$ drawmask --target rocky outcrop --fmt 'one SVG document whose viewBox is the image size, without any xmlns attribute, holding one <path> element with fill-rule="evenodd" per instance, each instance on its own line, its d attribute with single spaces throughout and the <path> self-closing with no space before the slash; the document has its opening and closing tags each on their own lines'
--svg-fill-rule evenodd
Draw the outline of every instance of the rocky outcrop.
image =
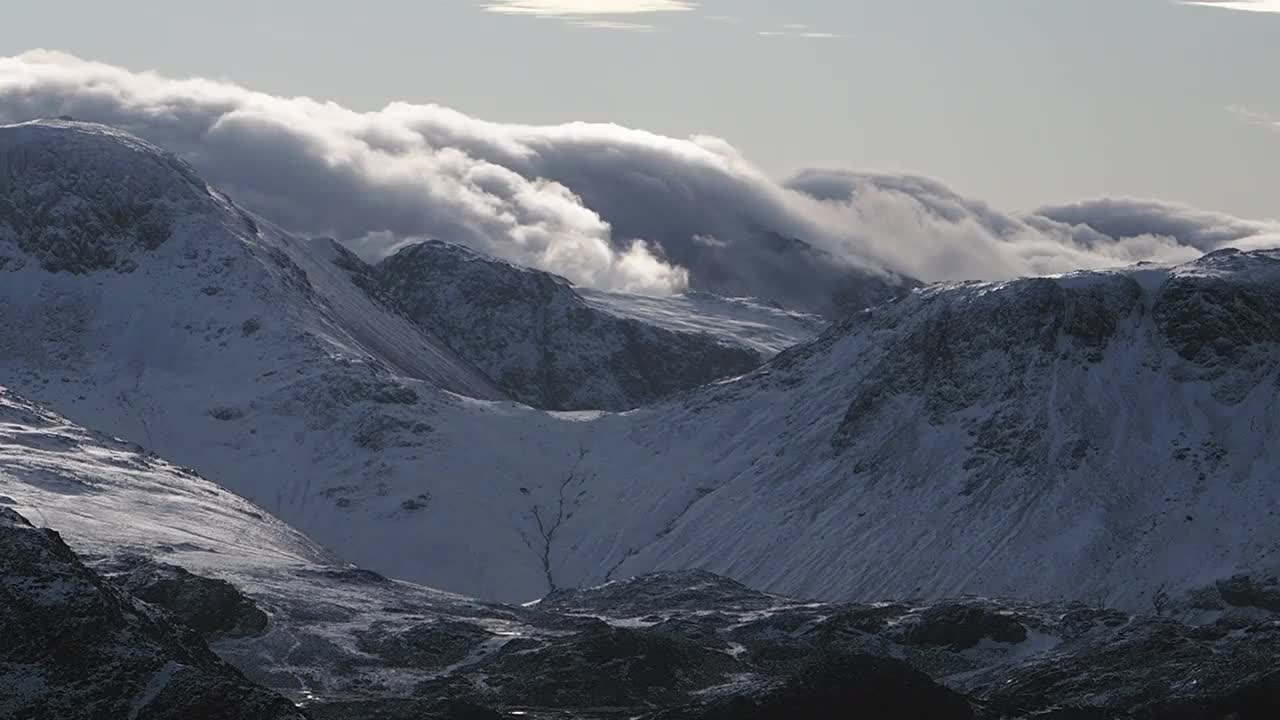
<svg viewBox="0 0 1280 720">
<path fill-rule="evenodd" d="M 224 580 L 202 577 L 181 567 L 134 555 L 117 558 L 109 578 L 112 583 L 134 596 L 169 612 L 184 625 L 199 632 L 207 638 L 238 638 L 258 636 L 265 632 L 269 621 L 267 614 L 232 584 Z"/>
<path fill-rule="evenodd" d="M 969 720 L 975 716 L 970 704 L 962 695 L 938 685 L 926 675 L 892 659 L 862 655 L 817 658 L 802 670 L 778 683 L 746 693 L 731 693 L 693 705 L 648 716 L 650 720 L 790 720 L 794 718 L 929 718 L 933 720 Z"/>
<path fill-rule="evenodd" d="M 125 593 L 87 568 L 54 531 L 37 529 L 12 510 L 0 506 L 0 623 L 6 638 L 0 645 L 0 717 L 55 717 L 68 720 L 97 718 L 257 720 L 281 720 L 305 717 L 290 702 L 253 684 L 210 651 L 195 631 L 174 623 L 170 616 Z"/>
<path fill-rule="evenodd" d="M 380 284 L 373 286 L 368 272 L 351 268 L 351 257 L 342 260 L 358 283 L 397 308 L 493 378 L 511 397 L 536 407 L 555 410 L 626 410 L 724 377 L 741 374 L 759 365 L 766 358 L 756 351 L 701 333 L 676 332 L 605 312 L 586 302 L 565 279 L 545 272 L 514 266 L 456 245 L 435 241 L 427 241 L 406 247 L 378 264 L 372 275 Z"/>
</svg>

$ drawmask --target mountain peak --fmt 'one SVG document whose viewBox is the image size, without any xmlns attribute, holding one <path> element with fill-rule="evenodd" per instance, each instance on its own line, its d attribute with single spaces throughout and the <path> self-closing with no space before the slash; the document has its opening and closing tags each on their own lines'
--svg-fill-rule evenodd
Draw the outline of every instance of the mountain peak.
<svg viewBox="0 0 1280 720">
<path fill-rule="evenodd" d="M 108 269 L 127 272 L 134 266 L 133 253 L 157 249 L 173 236 L 174 225 L 190 217 L 231 210 L 231 203 L 202 180 L 193 168 L 178 157 L 128 133 L 108 126 L 65 119 L 45 119 L 0 127 L 0 267 L 28 255 L 49 271 L 82 274 Z"/>
</svg>

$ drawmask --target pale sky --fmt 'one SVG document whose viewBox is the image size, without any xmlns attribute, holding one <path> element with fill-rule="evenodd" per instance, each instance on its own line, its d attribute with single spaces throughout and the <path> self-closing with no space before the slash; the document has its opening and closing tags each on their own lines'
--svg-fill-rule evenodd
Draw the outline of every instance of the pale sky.
<svg viewBox="0 0 1280 720">
<path fill-rule="evenodd" d="M 1010 211 L 1102 195 L 1160 198 L 1256 218 L 1280 217 L 1280 0 L 1181 4 L 1166 0 L 788 0 L 385 0 L 374 2 L 222 0 L 218 3 L 136 0 L 6 0 L 0 30 L 0 56 L 43 47 L 167 76 L 205 75 L 278 95 L 308 95 L 358 109 L 375 109 L 393 101 L 438 103 L 484 119 L 519 123 L 607 121 L 681 137 L 700 132 L 725 138 L 777 178 L 811 166 L 914 172 L 944 180 L 959 191 Z"/>
</svg>

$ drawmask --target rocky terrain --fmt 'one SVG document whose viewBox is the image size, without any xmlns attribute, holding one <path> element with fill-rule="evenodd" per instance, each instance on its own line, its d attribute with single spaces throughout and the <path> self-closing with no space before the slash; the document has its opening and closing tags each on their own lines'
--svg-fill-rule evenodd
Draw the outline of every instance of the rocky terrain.
<svg viewBox="0 0 1280 720">
<path fill-rule="evenodd" d="M 745 374 L 782 349 L 816 335 L 821 324 L 817 318 L 773 309 L 743 300 L 734 308 L 744 317 L 704 313 L 702 327 L 689 319 L 700 315 L 685 309 L 682 327 L 664 327 L 650 315 L 616 310 L 618 294 L 607 298 L 615 303 L 593 303 L 562 278 L 488 258 L 460 246 L 427 240 L 402 249 L 378 263 L 371 276 L 374 288 L 405 314 L 485 372 L 513 398 L 535 407 L 553 410 L 627 410 L 719 379 Z M 799 330 L 770 346 L 741 335 L 754 330 L 767 332 L 784 323 Z"/>
<path fill-rule="evenodd" d="M 0 647 L 0 716 L 15 718 L 204 718 L 234 720 L 304 718 L 290 701 L 254 685 L 210 650 L 198 633 L 109 583 L 84 566 L 56 532 L 35 528 L 12 509 L 0 506 L 0 627 L 5 628 L 5 641 Z"/>
</svg>

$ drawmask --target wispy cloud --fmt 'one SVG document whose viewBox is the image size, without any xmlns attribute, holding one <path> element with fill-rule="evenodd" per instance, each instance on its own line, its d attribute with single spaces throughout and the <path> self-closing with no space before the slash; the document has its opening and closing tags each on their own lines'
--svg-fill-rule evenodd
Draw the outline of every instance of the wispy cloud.
<svg viewBox="0 0 1280 720">
<path fill-rule="evenodd" d="M 757 31 L 756 35 L 763 37 L 775 37 L 809 39 L 833 39 L 848 38 L 847 34 L 812 30 L 808 29 L 802 25 L 788 25 L 776 30 Z"/>
<path fill-rule="evenodd" d="M 653 32 L 659 29 L 655 26 L 650 24 L 629 22 L 612 20 L 570 20 L 570 24 L 575 27 L 591 29 L 618 30 L 623 30 L 637 32 Z"/>
<path fill-rule="evenodd" d="M 1230 106 L 1226 108 L 1228 112 L 1234 115 L 1245 123 L 1280 130 L 1280 117 L 1278 117 L 1242 106 Z"/>
<path fill-rule="evenodd" d="M 681 12 L 694 10 L 698 3 L 687 0 L 499 0 L 483 4 L 486 10 L 495 13 L 560 17 L 596 15 L 622 15 L 667 12 Z"/>
<path fill-rule="evenodd" d="M 652 32 L 658 29 L 654 24 L 624 20 L 619 18 L 658 13 L 687 12 L 696 9 L 698 3 L 687 0 L 497 0 L 483 3 L 483 8 L 489 12 L 563 21 L 572 26 L 581 28 L 641 32 Z"/>
<path fill-rule="evenodd" d="M 1182 4 L 1240 11 L 1275 13 L 1280 13 L 1280 0 L 1176 0 Z"/>
</svg>

